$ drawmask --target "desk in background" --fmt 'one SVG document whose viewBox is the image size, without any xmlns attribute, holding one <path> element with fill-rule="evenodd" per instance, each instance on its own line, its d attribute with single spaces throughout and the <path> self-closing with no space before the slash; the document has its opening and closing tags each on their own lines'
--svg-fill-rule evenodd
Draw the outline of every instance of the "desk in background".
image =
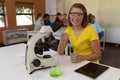
<svg viewBox="0 0 120 80">
<path fill-rule="evenodd" d="M 63 27 L 58 30 L 59 31 L 53 32 L 53 36 L 54 35 L 56 39 L 60 39 L 61 34 L 63 33 L 66 28 L 67 27 Z M 35 35 L 38 31 L 27 31 L 27 36 L 28 40 L 30 35 L 31 36 Z"/>
<path fill-rule="evenodd" d="M 102 28 L 102 29 L 104 33 L 104 34 L 101 40 L 102 42 L 101 48 L 103 52 L 105 51 L 105 47 L 106 37 L 106 33 L 105 28 Z"/>
<path fill-rule="evenodd" d="M 79 74 L 73 71 L 76 69 L 88 63 L 90 61 L 85 61 L 78 63 L 73 63 L 70 61 L 70 57 L 65 55 L 61 56 L 58 57 L 58 67 L 63 71 L 63 75 L 62 73 L 61 77 L 57 78 L 52 78 L 49 74 L 49 70 L 50 72 L 51 68 L 46 69 L 37 71 L 35 72 L 30 76 L 27 71 L 25 65 L 25 56 L 26 48 L 26 44 L 18 44 L 14 45 L 3 47 L 0 48 L 0 64 L 1 62 L 0 67 L 0 80 L 74 80 L 72 79 L 77 80 L 94 80 L 92 79 L 81 74 Z M 109 68 L 109 69 L 97 78 L 95 80 L 119 80 L 120 78 L 120 69 L 112 67 Z"/>
</svg>

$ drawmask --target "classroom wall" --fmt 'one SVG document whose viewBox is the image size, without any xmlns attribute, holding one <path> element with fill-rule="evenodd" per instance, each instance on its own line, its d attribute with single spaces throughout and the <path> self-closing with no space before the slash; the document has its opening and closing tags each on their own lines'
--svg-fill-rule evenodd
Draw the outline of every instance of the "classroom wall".
<svg viewBox="0 0 120 80">
<path fill-rule="evenodd" d="M 67 3 L 66 5 L 66 0 L 56 0 L 56 6 L 57 4 L 56 8 L 56 12 L 66 13 L 66 7 Z"/>
<path fill-rule="evenodd" d="M 6 13 L 6 18 L 7 24 L 5 28 L 0 28 L 0 44 L 3 43 L 2 35 L 2 31 L 8 29 L 12 29 L 25 28 L 29 28 L 27 29 L 32 30 L 34 25 L 28 26 L 21 26 L 23 27 L 19 26 L 16 26 L 16 18 L 15 14 L 16 16 L 15 7 L 16 9 L 15 3 L 18 2 L 33 3 L 34 13 L 34 18 L 35 16 L 34 20 L 34 22 L 37 15 L 38 12 L 39 14 L 39 12 L 44 14 L 45 12 L 45 0 L 0 0 L 0 1 L 4 1 L 5 3 L 6 12 L 5 15 Z"/>
<path fill-rule="evenodd" d="M 120 3 L 119 5 L 120 1 L 120 0 L 100 0 L 99 3 L 100 3 L 99 6 L 99 21 L 100 25 L 104 27 L 106 30 L 106 42 L 116 43 L 120 43 L 120 36 L 119 38 L 120 32 L 120 21 L 119 23 L 120 19 Z"/>
<path fill-rule="evenodd" d="M 107 28 L 105 32 L 106 32 L 106 35 L 105 39 L 106 37 L 106 42 L 113 43 L 117 43 L 118 44 L 119 43 L 120 45 L 120 36 L 119 38 L 120 34 L 120 28 L 118 27 L 111 27 Z"/>
<path fill-rule="evenodd" d="M 102 26 L 107 28 L 112 27 L 112 28 L 115 27 L 119 27 L 120 28 L 119 24 L 120 26 L 120 21 L 119 23 L 120 19 L 120 0 L 99 0 L 99 19 L 100 23 Z"/>
</svg>

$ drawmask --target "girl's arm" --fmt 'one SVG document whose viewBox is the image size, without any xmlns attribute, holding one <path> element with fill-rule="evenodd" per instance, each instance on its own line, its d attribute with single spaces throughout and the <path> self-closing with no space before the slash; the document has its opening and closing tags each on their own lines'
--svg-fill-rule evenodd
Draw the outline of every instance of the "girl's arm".
<svg viewBox="0 0 120 80">
<path fill-rule="evenodd" d="M 100 44 L 99 40 L 93 40 L 95 41 L 91 41 L 90 44 L 92 49 L 92 53 L 89 55 L 81 55 L 73 54 L 72 58 L 72 62 L 80 62 L 84 60 L 88 60 L 92 61 L 98 59 L 99 59 L 100 55 Z"/>
<path fill-rule="evenodd" d="M 62 55 L 64 52 L 69 39 L 68 36 L 68 34 L 67 33 L 63 33 L 61 36 L 61 37 L 58 47 L 58 53 Z"/>
</svg>

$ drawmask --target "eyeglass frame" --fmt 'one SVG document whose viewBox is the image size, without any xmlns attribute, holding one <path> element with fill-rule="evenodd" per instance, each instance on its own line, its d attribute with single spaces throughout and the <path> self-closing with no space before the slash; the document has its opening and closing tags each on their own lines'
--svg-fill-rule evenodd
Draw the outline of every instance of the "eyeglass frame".
<svg viewBox="0 0 120 80">
<path fill-rule="evenodd" d="M 72 12 L 70 12 L 69 15 L 71 17 L 83 17 L 84 15 L 84 13 Z"/>
</svg>

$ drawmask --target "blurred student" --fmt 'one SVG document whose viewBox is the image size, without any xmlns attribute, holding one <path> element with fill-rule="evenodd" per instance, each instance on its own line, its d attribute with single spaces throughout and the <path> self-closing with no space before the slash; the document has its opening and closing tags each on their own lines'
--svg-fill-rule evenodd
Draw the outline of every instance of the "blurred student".
<svg viewBox="0 0 120 80">
<path fill-rule="evenodd" d="M 57 12 L 55 20 L 55 22 L 62 22 L 61 17 L 61 13 L 59 12 Z"/>
<path fill-rule="evenodd" d="M 41 13 L 38 13 L 37 15 L 37 19 L 34 26 L 34 31 L 39 31 L 44 24 L 43 18 Z"/>
<path fill-rule="evenodd" d="M 92 27 L 93 26 L 97 32 L 99 36 L 100 41 L 104 35 L 104 32 L 100 26 L 95 20 L 95 16 L 94 15 L 90 13 L 88 16 L 89 24 L 90 22 Z"/>
<path fill-rule="evenodd" d="M 93 23 L 95 23 L 93 15 L 89 14 L 88 17 L 88 21 L 90 26 L 92 26 L 96 31 L 96 25 Z"/>
<path fill-rule="evenodd" d="M 44 25 L 50 26 L 51 23 L 49 14 L 44 14 Z"/>
<path fill-rule="evenodd" d="M 68 26 L 67 25 L 67 14 L 65 13 L 64 12 L 62 20 L 64 27 Z"/>
</svg>

